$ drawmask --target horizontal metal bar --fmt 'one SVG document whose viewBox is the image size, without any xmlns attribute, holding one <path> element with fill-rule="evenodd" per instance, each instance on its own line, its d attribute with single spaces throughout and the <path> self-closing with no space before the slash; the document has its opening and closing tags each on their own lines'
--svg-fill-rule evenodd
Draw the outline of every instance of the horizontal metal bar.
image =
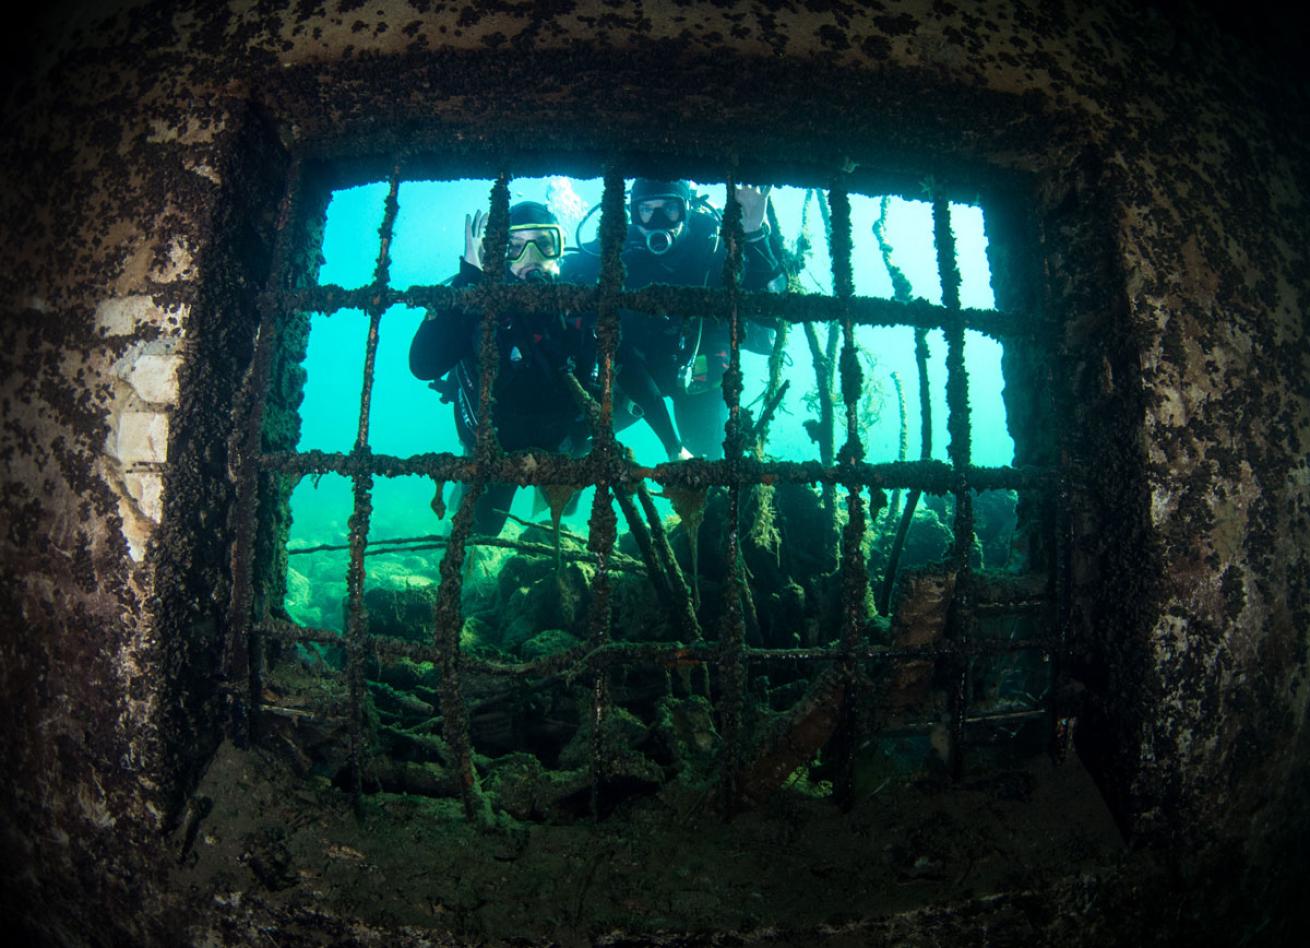
<svg viewBox="0 0 1310 948">
<path fill-rule="evenodd" d="M 366 287 L 347 289 L 332 284 L 288 291 L 280 298 L 281 308 L 288 312 L 319 312 L 329 315 L 342 310 L 384 311 L 394 305 L 441 312 L 457 309 L 476 313 L 492 305 L 499 311 L 513 310 L 522 313 L 596 312 L 600 293 L 598 286 L 556 283 L 548 285 L 485 284 L 473 287 L 423 286 L 400 290 Z M 951 310 L 921 299 L 903 302 L 871 297 L 840 298 L 813 294 L 781 294 L 739 291 L 738 315 L 755 321 L 838 322 L 849 316 L 852 324 L 875 327 L 907 326 L 928 329 L 944 329 L 963 320 L 963 327 L 1000 340 L 1035 338 L 1041 322 L 1025 315 L 978 309 Z M 693 315 L 724 320 L 729 318 L 729 301 L 726 289 L 659 285 L 619 292 L 616 301 L 627 313 Z"/>
<path fill-rule="evenodd" d="M 662 485 L 702 487 L 763 483 L 841 484 L 883 489 L 917 489 L 937 495 L 966 490 L 1012 490 L 1053 489 L 1058 486 L 1058 471 L 1039 467 L 970 467 L 957 474 L 948 464 L 938 461 L 895 462 L 823 465 L 819 462 L 737 460 L 735 466 L 726 461 L 687 460 L 643 467 L 614 456 L 611 468 L 601 467 L 594 457 L 573 458 L 542 452 L 518 452 L 499 456 L 490 468 L 478 471 L 472 458 L 445 453 L 424 453 L 401 458 L 383 454 L 312 452 L 267 452 L 257 459 L 261 469 L 304 477 L 334 473 L 349 477 L 367 473 L 380 477 L 423 476 L 442 481 L 472 481 L 479 473 L 491 481 L 531 485 L 565 484 L 586 485 L 602 481 L 631 485 L 646 477 Z"/>
<path fill-rule="evenodd" d="M 390 540 L 370 541 L 364 552 L 364 556 L 418 552 L 445 548 L 449 541 L 445 535 L 428 535 L 428 536 Z M 549 544 L 507 540 L 489 537 L 472 537 L 466 542 L 466 546 L 481 546 L 515 550 L 520 553 L 554 559 L 556 555 L 555 548 Z M 645 565 L 638 559 L 617 552 L 611 555 L 610 568 L 622 571 L 645 572 Z M 287 549 L 288 556 L 330 552 L 341 552 L 349 550 L 349 544 L 322 544 L 310 547 Z M 590 551 L 564 548 L 560 552 L 560 558 L 567 562 L 594 562 L 595 557 Z"/>
<path fill-rule="evenodd" d="M 1043 709 L 1028 710 L 988 714 L 972 714 L 965 717 L 963 722 L 966 727 L 975 725 L 1000 724 L 1045 719 L 1049 717 L 1049 712 Z M 878 735 L 884 738 L 907 734 L 928 733 L 942 726 L 940 721 L 929 720 L 925 721 L 913 721 L 893 724 L 879 730 Z"/>
<path fill-rule="evenodd" d="M 510 664 L 466 658 L 463 663 L 465 670 L 510 677 L 571 677 L 600 668 L 645 664 L 674 668 L 713 664 L 721 660 L 723 649 L 718 643 L 611 642 L 585 652 L 580 649 L 529 662 Z M 773 650 L 747 647 L 740 654 L 750 663 L 783 662 L 795 664 L 848 661 L 866 663 L 926 661 L 945 657 L 1002 654 L 1023 651 L 1051 652 L 1060 647 L 1053 638 L 1038 638 L 1001 641 L 973 640 L 963 644 L 946 639 L 929 646 L 891 646 L 869 645 L 854 649 L 824 648 Z M 259 632 L 282 641 L 345 645 L 345 638 L 329 630 L 297 627 L 289 623 L 274 621 L 260 625 Z M 435 646 L 370 634 L 366 647 L 381 657 L 404 657 L 424 661 L 435 661 Z M 867 630 L 886 635 L 885 623 L 871 623 Z"/>
</svg>

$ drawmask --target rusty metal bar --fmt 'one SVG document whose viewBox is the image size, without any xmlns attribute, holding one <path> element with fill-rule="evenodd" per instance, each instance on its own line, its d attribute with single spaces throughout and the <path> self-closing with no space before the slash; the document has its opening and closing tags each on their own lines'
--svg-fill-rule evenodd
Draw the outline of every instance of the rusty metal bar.
<svg viewBox="0 0 1310 948">
<path fill-rule="evenodd" d="M 971 463 L 971 438 L 967 372 L 965 362 L 965 328 L 958 317 L 944 329 L 946 340 L 948 452 L 953 468 L 962 474 L 961 483 L 954 489 L 955 507 L 953 556 L 956 573 L 955 591 L 949 608 L 948 627 L 954 640 L 967 644 L 974 625 L 971 557 L 974 540 L 971 486 L 964 475 Z M 935 246 L 944 307 L 958 315 L 960 278 L 951 223 L 949 202 L 944 196 L 934 195 L 932 205 Z M 951 771 L 957 779 L 962 775 L 965 722 L 969 698 L 969 660 L 961 658 L 953 672 L 951 747 Z"/>
<path fill-rule="evenodd" d="M 462 574 L 467 538 L 473 526 L 476 504 L 486 483 L 479 479 L 466 486 L 452 523 L 449 545 L 439 567 L 440 578 L 434 619 L 435 629 L 434 639 L 440 676 L 438 689 L 442 714 L 444 736 L 452 751 L 466 817 L 474 821 L 484 812 L 482 795 L 472 760 L 472 751 L 467 708 L 462 696 L 460 635 L 462 628 Z"/>
<path fill-rule="evenodd" d="M 783 294 L 741 290 L 738 301 L 739 318 L 793 324 L 830 323 L 840 321 L 846 313 L 856 325 L 875 327 L 909 326 L 926 330 L 945 329 L 953 320 L 999 341 L 1036 339 L 1035 320 L 1022 314 L 963 308 L 956 314 L 923 299 L 901 301 L 870 297 L 851 297 L 845 304 L 838 298 L 815 294 Z M 329 315 L 342 310 L 365 310 L 376 301 L 384 309 L 397 304 L 417 309 L 472 309 L 487 295 L 495 296 L 501 308 L 511 307 L 526 314 L 569 312 L 594 312 L 598 306 L 599 286 L 559 284 L 548 287 L 503 285 L 460 288 L 437 285 L 384 290 L 379 297 L 371 286 L 348 290 L 331 284 L 280 293 L 280 304 L 290 311 L 313 311 Z M 695 312 L 709 318 L 728 320 L 730 304 L 722 288 L 657 285 L 619 292 L 615 304 L 639 316 L 657 317 L 665 313 Z"/>
<path fill-rule="evenodd" d="M 407 553 L 447 548 L 449 539 L 444 535 L 435 534 L 425 536 L 374 541 L 368 542 L 364 553 L 365 557 L 397 553 Z M 476 537 L 467 541 L 467 546 L 482 546 L 514 550 L 525 555 L 555 558 L 557 552 L 552 545 L 513 540 L 507 540 L 496 537 Z M 611 570 L 638 572 L 646 570 L 646 563 L 615 551 L 610 557 Z M 287 551 L 288 556 L 312 554 L 316 553 L 349 551 L 349 544 L 324 544 L 313 547 L 300 548 Z M 574 550 L 565 550 L 560 553 L 565 562 L 590 562 L 594 560 L 590 553 Z"/>
<path fill-rule="evenodd" d="M 479 350 L 479 421 L 472 465 L 461 479 L 465 485 L 458 509 L 453 519 L 445 553 L 439 568 L 440 579 L 434 613 L 434 638 L 441 674 L 439 690 L 444 736 L 452 751 L 466 817 L 472 821 L 489 819 L 489 811 L 473 765 L 468 713 L 462 694 L 460 636 L 462 629 L 462 570 L 468 540 L 474 526 L 477 503 L 501 455 L 494 424 L 494 386 L 499 366 L 496 333 L 501 311 L 494 293 L 474 298 L 481 302 Z M 490 192 L 491 206 L 483 242 L 483 259 L 496 262 L 493 271 L 498 279 L 506 251 L 509 229 L 509 173 L 501 171 Z"/>
<path fill-rule="evenodd" d="M 597 566 L 589 617 L 591 647 L 603 647 L 609 643 L 611 628 L 609 562 L 616 538 L 617 523 L 610 495 L 618 452 L 613 430 L 615 363 L 620 333 L 619 298 L 626 276 L 621 254 L 628 228 L 623 174 L 612 166 L 605 169 L 600 227 L 601 249 L 600 279 L 597 290 L 597 350 L 600 402 L 590 457 L 598 475 L 590 480 L 596 485 L 588 532 L 588 548 L 596 558 Z M 608 770 L 605 729 L 610 707 L 609 679 L 606 670 L 597 668 L 592 686 L 591 783 L 591 813 L 599 819 L 600 791 Z"/>
<path fill-rule="evenodd" d="M 683 631 L 694 644 L 703 641 L 703 630 L 693 604 L 691 588 L 682 571 L 665 531 L 658 511 L 644 481 L 638 481 L 635 492 L 650 528 L 652 545 L 665 570 L 665 574 L 671 590 L 675 596 L 683 614 L 685 627 Z M 701 684 L 703 692 L 708 699 L 710 691 L 708 670 L 706 670 Z"/>
<path fill-rule="evenodd" d="M 725 816 L 730 818 L 737 805 L 737 778 L 744 756 L 742 723 L 746 688 L 745 633 L 740 568 L 740 536 L 741 464 L 745 450 L 740 401 L 743 383 L 740 359 L 741 321 L 739 306 L 744 237 L 741 206 L 736 197 L 736 167 L 726 175 L 726 204 L 722 227 L 726 248 L 723 277 L 729 308 L 729 364 L 722 378 L 722 392 L 728 411 L 724 442 L 725 464 L 728 472 L 725 557 L 727 572 L 724 582 L 724 604 L 720 632 L 721 653 L 719 658 L 722 732 L 722 787 Z"/>
<path fill-rule="evenodd" d="M 847 494 L 848 520 L 843 530 L 841 567 L 842 644 L 847 652 L 853 653 L 860 644 L 863 630 L 867 627 L 866 603 L 868 588 L 868 572 L 863 549 L 867 521 L 860 485 L 856 480 L 844 483 Z M 864 456 L 857 408 L 863 391 L 863 373 L 859 361 L 854 324 L 848 315 L 842 321 L 842 347 L 839 365 L 841 391 L 845 410 L 846 440 L 838 456 L 847 465 L 859 464 Z M 849 301 L 854 293 L 852 263 L 853 248 L 849 197 L 840 178 L 830 191 L 833 286 L 838 300 Z M 863 696 L 856 685 L 856 664 L 852 658 L 843 662 L 848 685 L 844 692 L 842 712 L 844 738 L 841 745 L 842 763 L 837 793 L 844 805 L 849 805 L 853 797 L 853 780 L 856 752 L 863 742 L 863 727 L 860 703 Z M 870 504 L 874 517 L 881 506 L 883 493 L 871 491 Z"/>
<path fill-rule="evenodd" d="M 722 661 L 724 648 L 720 643 L 705 642 L 686 644 L 654 642 L 610 642 L 595 648 L 575 649 L 528 662 L 509 664 L 470 658 L 461 659 L 461 667 L 490 675 L 508 677 L 575 677 L 602 668 L 643 664 L 666 667 L 711 666 Z M 1051 654 L 1061 647 L 1057 636 L 1007 640 L 974 639 L 966 644 L 947 639 L 925 646 L 892 646 L 863 644 L 852 650 L 843 647 L 787 649 L 742 648 L 740 656 L 746 664 L 829 664 L 849 660 L 863 664 L 876 664 L 986 656 L 1035 651 Z M 384 658 L 406 658 L 443 665 L 439 649 L 390 636 L 369 636 L 369 654 Z M 260 633 L 270 639 L 291 643 L 342 644 L 341 635 L 330 629 L 306 628 L 283 621 L 270 620 L 259 625 Z M 873 634 L 886 635 L 886 627 L 873 623 L 865 628 L 862 640 Z"/>
<path fill-rule="evenodd" d="M 760 461 L 745 456 L 734 468 L 725 461 L 690 460 L 643 467 L 610 457 L 603 462 L 620 469 L 597 469 L 599 457 L 573 458 L 519 452 L 499 455 L 482 468 L 471 459 L 448 454 L 419 454 L 404 458 L 371 453 L 366 457 L 313 450 L 304 452 L 271 452 L 260 455 L 261 469 L 296 476 L 317 476 L 330 473 L 352 476 L 365 472 L 388 478 L 417 474 L 444 481 L 470 481 L 479 476 L 524 485 L 591 483 L 601 475 L 626 484 L 646 478 L 665 486 L 726 486 L 732 483 L 843 484 L 853 482 L 872 489 L 914 488 L 939 495 L 957 490 L 962 480 L 978 490 L 1009 489 L 1049 489 L 1058 485 L 1060 474 L 1056 469 L 1040 467 L 969 467 L 961 472 L 940 461 L 895 462 L 824 465 L 818 462 Z"/>
<path fill-rule="evenodd" d="M 1073 733 L 1063 725 L 1063 718 L 1072 711 L 1063 707 L 1062 689 L 1072 622 L 1072 571 L 1071 567 L 1072 545 L 1072 501 L 1068 480 L 1062 477 L 1054 512 L 1048 511 L 1048 515 L 1054 522 L 1052 527 L 1055 537 L 1050 554 L 1053 561 L 1050 566 L 1052 576 L 1053 596 L 1052 609 L 1057 647 L 1051 651 L 1048 713 L 1051 754 L 1056 761 L 1063 760 Z"/>
<path fill-rule="evenodd" d="M 302 204 L 303 166 L 297 157 L 290 168 L 276 226 L 277 233 L 268 285 L 260 305 L 260 319 L 252 362 L 240 394 L 234 429 L 229 446 L 229 469 L 235 480 L 236 525 L 231 562 L 233 580 L 221 668 L 228 704 L 228 729 L 237 746 L 246 746 L 255 737 L 258 709 L 262 690 L 258 631 L 253 619 L 254 559 L 263 420 L 273 360 L 280 343 L 281 311 L 278 306 L 277 283 L 288 276 L 288 259 L 299 234 L 291 232 L 299 221 Z M 243 680 L 245 693 L 243 699 L 238 682 Z"/>
<path fill-rule="evenodd" d="M 348 677 L 351 786 L 354 805 L 358 813 L 361 806 L 364 737 L 363 733 L 364 667 L 367 653 L 368 617 L 363 598 L 366 578 L 364 555 L 371 517 L 373 475 L 366 470 L 353 475 L 353 511 L 349 521 L 350 556 L 346 579 L 348 604 L 346 646 Z M 355 456 L 366 460 L 370 452 L 368 440 L 371 408 L 382 307 L 382 293 L 389 280 L 390 246 L 397 210 L 400 167 L 397 163 L 391 175 L 379 232 L 380 242 L 373 283 L 374 294 L 368 307 L 369 325 L 365 355 L 357 432 L 353 452 Z"/>
</svg>

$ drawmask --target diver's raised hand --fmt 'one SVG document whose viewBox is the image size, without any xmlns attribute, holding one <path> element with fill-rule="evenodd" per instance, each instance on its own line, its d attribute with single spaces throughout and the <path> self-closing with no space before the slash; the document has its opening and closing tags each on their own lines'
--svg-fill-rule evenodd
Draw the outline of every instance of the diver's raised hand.
<svg viewBox="0 0 1310 948">
<path fill-rule="evenodd" d="M 761 188 L 750 186 L 737 186 L 735 190 L 735 197 L 742 210 L 742 225 L 744 233 L 750 234 L 758 231 L 762 228 L 766 213 L 771 186 L 767 185 Z"/>
<path fill-rule="evenodd" d="M 466 215 L 465 251 L 463 259 L 472 266 L 478 269 L 482 269 L 482 246 L 488 215 L 479 209 L 471 215 Z"/>
</svg>

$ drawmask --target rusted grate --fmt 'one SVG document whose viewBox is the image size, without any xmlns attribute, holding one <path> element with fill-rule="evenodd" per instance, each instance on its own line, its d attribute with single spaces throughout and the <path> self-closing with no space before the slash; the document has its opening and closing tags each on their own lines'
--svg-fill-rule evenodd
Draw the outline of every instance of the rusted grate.
<svg viewBox="0 0 1310 948">
<path fill-rule="evenodd" d="M 1041 496 L 1048 509 L 1065 510 L 1064 477 L 1056 467 L 984 468 L 972 465 L 964 349 L 966 329 L 1029 346 L 1040 346 L 1031 315 L 962 309 L 949 203 L 938 195 L 931 204 L 943 303 L 858 298 L 854 295 L 850 211 L 845 174 L 835 174 L 827 191 L 834 293 L 831 297 L 750 293 L 739 287 L 743 234 L 731 167 L 724 176 L 728 201 L 722 228 L 728 251 L 722 288 L 653 287 L 628 292 L 620 255 L 627 230 L 623 176 L 615 166 L 605 173 L 600 228 L 602 271 L 596 286 L 389 287 L 390 249 L 405 165 L 397 160 L 391 171 L 372 283 L 360 289 L 297 285 L 289 262 L 303 189 L 299 164 L 292 174 L 280 241 L 244 401 L 242 439 L 235 445 L 239 526 L 233 557 L 234 581 L 225 669 L 235 737 L 250 740 L 260 718 L 262 641 L 342 643 L 340 635 L 275 618 L 252 592 L 258 491 L 268 476 L 344 475 L 354 485 L 348 547 L 346 652 L 353 792 L 361 794 L 366 663 L 371 655 L 419 658 L 437 663 L 444 738 L 456 763 L 466 811 L 473 818 L 484 811 L 461 684 L 467 671 L 520 678 L 565 672 L 591 680 L 593 798 L 606 776 L 605 717 L 613 710 L 608 677 L 616 667 L 691 665 L 716 672 L 725 808 L 730 813 L 739 799 L 743 710 L 750 666 L 830 664 L 846 682 L 869 667 L 938 660 L 950 668 L 950 758 L 957 777 L 963 767 L 967 724 L 976 720 L 1049 716 L 1053 743 L 1059 723 L 1055 700 L 1067 610 L 1066 521 L 1052 523 L 1053 549 L 1039 591 L 980 597 L 969 562 L 974 536 L 972 491 L 1008 489 Z M 595 567 L 588 642 L 571 652 L 514 665 L 474 659 L 460 651 L 462 572 L 477 496 L 493 480 L 529 485 L 590 485 L 596 488 L 584 557 Z M 614 380 L 620 312 L 694 312 L 728 322 L 731 349 L 722 389 L 728 412 L 722 461 L 694 460 L 639 467 L 623 452 L 613 433 Z M 839 544 L 840 628 L 833 647 L 766 649 L 747 645 L 739 564 L 741 494 L 748 485 L 818 483 L 832 497 L 843 490 L 847 515 Z M 369 443 L 369 413 L 382 316 L 395 305 L 482 312 L 480 426 L 473 455 L 438 453 L 399 457 L 372 453 Z M 556 312 L 562 309 L 597 313 L 600 400 L 592 406 L 593 448 L 584 458 L 510 456 L 501 450 L 490 422 L 496 370 L 495 325 L 503 311 Z M 358 429 L 352 451 L 267 451 L 260 444 L 261 424 L 281 325 L 297 313 L 361 309 L 369 318 Z M 744 325 L 751 319 L 776 325 L 839 324 L 841 347 L 836 364 L 845 422 L 845 442 L 816 461 L 765 461 L 760 450 L 769 409 L 751 430 L 743 417 L 740 349 Z M 374 478 L 414 474 L 467 485 L 447 536 L 426 538 L 444 549 L 430 646 L 371 635 L 363 595 Z M 920 493 L 954 495 L 953 585 L 945 640 L 922 646 L 875 645 L 876 620 L 865 611 L 870 582 L 863 552 L 866 533 L 891 490 L 909 491 L 902 532 Z M 924 332 L 940 328 L 947 339 L 948 462 L 931 460 L 929 413 L 924 412 L 924 456 L 918 461 L 866 464 L 857 409 L 864 385 L 854 337 L 856 326 L 908 326 L 916 329 L 921 396 L 926 399 Z M 689 590 L 644 487 L 647 478 L 666 488 L 724 488 L 727 500 L 724 560 L 728 570 L 721 622 L 714 642 L 705 640 Z M 976 656 L 1039 651 L 1050 661 L 1052 681 L 1045 709 L 971 718 L 969 666 Z M 612 640 L 610 588 L 614 570 L 644 570 L 684 636 L 680 644 Z M 979 616 L 1042 614 L 1047 634 L 1008 642 L 975 636 Z M 485 243 L 489 259 L 502 259 L 508 238 L 510 173 L 502 170 L 494 184 Z M 640 562 L 616 553 L 617 503 L 642 554 Z M 843 710 L 852 722 L 858 690 L 849 688 Z M 769 392 L 778 394 L 776 357 Z"/>
</svg>

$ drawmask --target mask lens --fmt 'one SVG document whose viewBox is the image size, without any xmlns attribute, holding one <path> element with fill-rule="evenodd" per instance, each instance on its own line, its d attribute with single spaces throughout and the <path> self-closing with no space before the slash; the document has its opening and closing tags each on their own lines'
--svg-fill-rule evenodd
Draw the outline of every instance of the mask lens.
<svg viewBox="0 0 1310 948">
<path fill-rule="evenodd" d="M 637 219 L 642 226 L 654 228 L 671 229 L 675 228 L 682 222 L 685 212 L 684 202 L 679 197 L 670 196 L 637 203 Z"/>
<path fill-rule="evenodd" d="M 563 243 L 561 229 L 555 225 L 541 225 L 534 224 L 511 227 L 507 247 L 507 260 L 511 263 L 517 262 L 527 254 L 531 248 L 536 248 L 536 255 L 545 260 L 554 260 L 562 256 Z"/>
</svg>

